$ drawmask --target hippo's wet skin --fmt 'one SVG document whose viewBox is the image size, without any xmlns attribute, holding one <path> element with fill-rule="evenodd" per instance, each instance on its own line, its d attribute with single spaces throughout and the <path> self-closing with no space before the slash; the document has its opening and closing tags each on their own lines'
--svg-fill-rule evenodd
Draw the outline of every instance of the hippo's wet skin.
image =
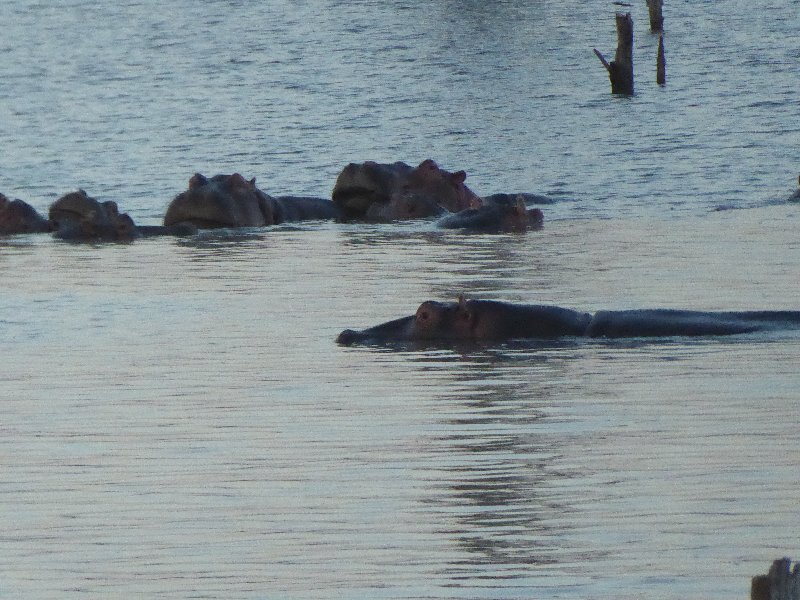
<svg viewBox="0 0 800 600">
<path fill-rule="evenodd" d="M 338 218 L 340 211 L 329 199 L 290 196 L 274 198 L 266 194 L 256 187 L 255 179 L 247 180 L 237 172 L 231 175 L 216 175 L 210 178 L 197 173 L 190 179 L 188 189 L 177 196 L 168 206 L 164 219 L 164 225 L 168 226 L 180 223 L 190 223 L 199 228 L 255 227 L 279 224 L 289 221 Z"/>
<path fill-rule="evenodd" d="M 344 345 L 423 341 L 448 343 L 463 342 L 504 341 L 518 339 L 550 339 L 566 337 L 618 338 L 633 337 L 710 336 L 729 335 L 783 329 L 800 329 L 800 311 L 764 311 L 714 312 L 662 309 L 618 311 L 600 311 L 593 315 L 560 307 L 543 305 L 520 305 L 488 300 L 465 300 L 462 296 L 457 302 L 447 303 L 428 301 L 421 304 L 415 315 L 393 320 L 364 330 L 345 330 L 337 338 L 338 343 Z"/>
</svg>

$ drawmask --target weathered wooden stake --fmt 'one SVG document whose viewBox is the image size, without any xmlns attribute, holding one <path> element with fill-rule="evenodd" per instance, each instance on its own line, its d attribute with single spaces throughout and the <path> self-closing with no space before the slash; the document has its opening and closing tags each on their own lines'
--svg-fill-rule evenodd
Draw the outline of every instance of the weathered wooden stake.
<svg viewBox="0 0 800 600">
<path fill-rule="evenodd" d="M 659 32 L 663 31 L 663 13 L 662 15 L 663 0 L 646 0 L 648 7 L 651 32 Z"/>
<path fill-rule="evenodd" d="M 657 57 L 657 83 L 660 85 L 665 85 L 666 81 L 666 65 L 663 34 L 659 36 L 659 43 Z"/>
<path fill-rule="evenodd" d="M 760 575 L 752 578 L 751 585 L 751 600 L 800 600 L 800 564 L 796 563 L 790 571 L 791 561 L 788 557 L 774 561 L 767 575 Z"/>
<path fill-rule="evenodd" d="M 614 61 L 609 62 L 597 49 L 593 50 L 608 71 L 613 94 L 633 95 L 634 91 L 633 64 L 633 22 L 630 13 L 624 14 L 616 13 L 616 20 L 618 43 Z"/>
</svg>

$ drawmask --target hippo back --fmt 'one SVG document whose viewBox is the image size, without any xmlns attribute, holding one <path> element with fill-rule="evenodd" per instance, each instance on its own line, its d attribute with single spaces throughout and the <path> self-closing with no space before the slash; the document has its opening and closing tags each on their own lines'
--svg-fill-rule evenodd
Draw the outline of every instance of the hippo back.
<svg viewBox="0 0 800 600">
<path fill-rule="evenodd" d="M 339 219 L 342 213 L 340 208 L 330 200 L 323 198 L 303 196 L 280 196 L 274 198 L 273 210 L 275 223 L 309 220 L 324 220 Z"/>
<path fill-rule="evenodd" d="M 762 311 L 716 312 L 664 309 L 644 309 L 646 310 L 602 311 L 597 312 L 587 330 L 587 336 L 612 338 L 629 337 L 709 336 L 730 335 L 789 328 L 800 328 L 800 311 Z"/>
<path fill-rule="evenodd" d="M 520 305 L 490 300 L 468 300 L 464 306 L 471 316 L 474 339 L 513 339 L 538 338 L 542 339 L 564 337 L 583 336 L 592 319 L 591 314 L 555 306 L 545 305 Z"/>
</svg>

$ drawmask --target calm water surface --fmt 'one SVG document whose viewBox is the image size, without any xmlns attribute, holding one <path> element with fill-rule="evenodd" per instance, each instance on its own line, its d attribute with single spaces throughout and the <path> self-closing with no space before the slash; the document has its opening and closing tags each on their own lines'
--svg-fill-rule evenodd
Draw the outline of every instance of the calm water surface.
<svg viewBox="0 0 800 600">
<path fill-rule="evenodd" d="M 585 310 L 658 306 L 706 309 L 798 309 L 800 205 L 782 202 L 794 190 L 798 166 L 798 2 L 677 2 L 666 6 L 668 86 L 655 87 L 648 71 L 658 41 L 646 31 L 646 7 L 635 2 L 637 96 L 615 99 L 592 48 L 614 53 L 613 5 L 597 2 L 205 2 L 43 3 L 13 0 L 0 4 L 4 33 L 0 46 L 0 190 L 44 210 L 57 196 L 81 186 L 100 200 L 115 200 L 139 222 L 155 223 L 192 174 L 240 171 L 268 192 L 328 195 L 338 172 L 350 161 L 436 160 L 449 169 L 465 168 L 477 193 L 522 190 L 552 195 L 545 230 L 524 235 L 461 235 L 418 223 L 376 226 L 317 223 L 113 245 L 73 245 L 37 235 L 0 238 L 0 596 L 11 598 L 631 598 L 746 598 L 750 579 L 781 555 L 798 555 L 798 335 L 751 335 L 717 339 L 592 341 L 447 349 L 395 350 L 335 346 L 336 333 L 411 313 L 422 300 L 470 297 L 559 304 Z"/>
</svg>

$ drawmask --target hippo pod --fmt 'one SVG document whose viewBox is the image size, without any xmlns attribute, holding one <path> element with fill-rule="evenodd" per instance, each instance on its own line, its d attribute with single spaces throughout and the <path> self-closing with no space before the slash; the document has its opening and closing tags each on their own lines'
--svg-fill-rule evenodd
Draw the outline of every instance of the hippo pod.
<svg viewBox="0 0 800 600">
<path fill-rule="evenodd" d="M 112 201 L 100 202 L 90 196 L 83 190 L 79 189 L 63 196 L 53 203 L 49 210 L 49 221 L 55 231 L 55 237 L 72 241 L 130 241 L 137 238 L 161 235 L 175 235 L 182 236 L 196 234 L 196 227 L 185 225 L 168 227 L 154 226 L 137 226 L 127 213 L 120 213 L 117 204 Z"/>
<path fill-rule="evenodd" d="M 414 168 L 403 162 L 382 164 L 371 161 L 349 164 L 338 176 L 332 192 L 332 201 L 340 207 L 345 218 L 373 221 L 386 221 L 437 216 L 445 212 L 456 212 L 481 205 L 481 199 L 465 185 L 466 173 L 462 171 L 450 172 L 440 168 L 432 159 L 426 159 Z"/>
<path fill-rule="evenodd" d="M 287 196 L 283 197 L 271 197 L 256 187 L 254 178 L 248 181 L 238 173 L 230 175 L 216 175 L 210 178 L 197 173 L 189 181 L 188 189 L 175 197 L 168 207 L 164 219 L 164 225 L 169 226 L 181 223 L 190 223 L 199 228 L 256 227 L 279 224 L 284 222 L 319 219 L 334 219 L 339 217 L 340 211 L 330 200 L 320 198 Z"/>
<path fill-rule="evenodd" d="M 602 311 L 592 314 L 554 306 L 540 305 L 520 305 L 488 300 L 466 300 L 462 295 L 457 302 L 447 303 L 432 301 L 422 302 L 415 315 L 397 319 L 363 330 L 344 330 L 336 340 L 341 345 L 366 344 L 380 344 L 415 341 L 448 343 L 459 342 L 505 341 L 517 339 L 552 339 L 564 337 L 615 338 L 636 337 L 711 336 L 740 334 L 762 331 L 800 328 L 800 311 L 767 311 L 715 312 L 663 309 L 616 311 Z"/>
<path fill-rule="evenodd" d="M 49 220 L 42 216 L 31 206 L 20 199 L 10 200 L 0 192 L 0 234 L 10 234 L 39 233 L 48 232 L 53 230 L 53 225 Z"/>
</svg>

